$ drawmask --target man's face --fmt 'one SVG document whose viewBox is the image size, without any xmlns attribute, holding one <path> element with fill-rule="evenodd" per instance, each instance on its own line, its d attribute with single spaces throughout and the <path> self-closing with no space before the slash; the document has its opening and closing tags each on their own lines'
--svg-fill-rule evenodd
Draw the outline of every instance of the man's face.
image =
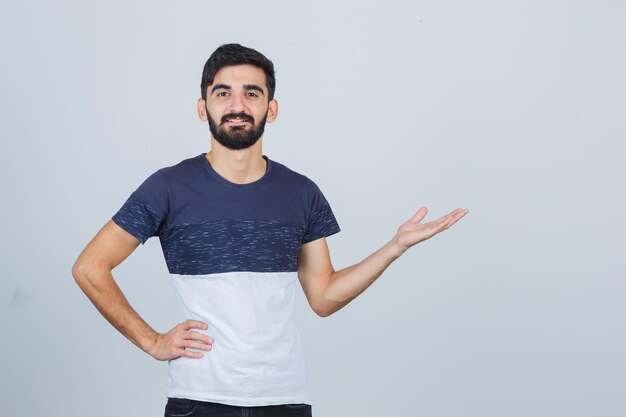
<svg viewBox="0 0 626 417">
<path fill-rule="evenodd" d="M 198 110 L 201 120 L 208 121 L 211 134 L 224 147 L 234 150 L 245 149 L 254 145 L 263 135 L 265 123 L 274 121 L 277 113 L 277 104 L 275 100 L 268 101 L 265 73 L 262 69 L 252 65 L 240 65 L 224 67 L 216 73 L 212 84 L 208 86 L 206 93 L 207 97 L 206 101 L 199 99 Z"/>
</svg>

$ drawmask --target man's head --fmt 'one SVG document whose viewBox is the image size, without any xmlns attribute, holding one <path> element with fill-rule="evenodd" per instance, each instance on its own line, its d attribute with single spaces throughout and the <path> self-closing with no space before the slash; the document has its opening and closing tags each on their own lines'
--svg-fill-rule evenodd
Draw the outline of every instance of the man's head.
<svg viewBox="0 0 626 417">
<path fill-rule="evenodd" d="M 278 105 L 274 99 L 275 83 L 273 63 L 256 50 L 236 44 L 225 44 L 215 50 L 205 64 L 201 81 L 202 97 L 198 101 L 198 112 L 201 120 L 208 121 L 212 136 L 221 144 L 230 149 L 244 149 L 253 145 L 262 137 L 266 122 L 273 122 L 277 115 Z"/>
<path fill-rule="evenodd" d="M 211 55 L 206 62 L 203 71 L 201 85 L 201 96 L 205 101 L 207 97 L 207 89 L 209 85 L 213 84 L 214 78 L 217 72 L 221 69 L 225 67 L 245 64 L 249 64 L 259 68 L 264 71 L 266 79 L 265 82 L 268 93 L 268 100 L 273 100 L 276 85 L 274 68 L 273 63 L 262 54 L 254 49 L 242 46 L 243 45 L 232 43 L 234 44 L 224 44 L 217 48 Z"/>
</svg>

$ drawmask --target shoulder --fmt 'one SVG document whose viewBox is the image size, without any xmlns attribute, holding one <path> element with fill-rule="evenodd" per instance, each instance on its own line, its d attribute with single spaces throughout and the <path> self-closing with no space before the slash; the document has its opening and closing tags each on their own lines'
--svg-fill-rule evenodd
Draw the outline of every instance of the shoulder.
<svg viewBox="0 0 626 417">
<path fill-rule="evenodd" d="M 201 154 L 196 156 L 185 159 L 173 165 L 167 166 L 159 169 L 154 173 L 162 176 L 166 180 L 175 179 L 180 177 L 184 177 L 188 175 L 192 172 L 197 171 L 202 162 L 203 155 Z"/>
<path fill-rule="evenodd" d="M 150 195 L 154 197 L 159 195 L 163 198 L 167 195 L 170 189 L 175 188 L 182 183 L 188 182 L 192 174 L 198 171 L 199 161 L 198 155 L 181 161 L 173 165 L 167 166 L 160 168 L 148 175 L 136 190 L 134 194 L 145 196 Z"/>
<path fill-rule="evenodd" d="M 308 193 L 314 192 L 318 187 L 314 181 L 306 175 L 295 170 L 282 163 L 272 160 L 274 173 L 279 181 L 283 181 L 298 189 Z"/>
<path fill-rule="evenodd" d="M 160 168 L 155 171 L 145 180 L 145 184 L 151 188 L 159 188 L 163 193 L 183 187 L 187 184 L 195 182 L 199 177 L 202 170 L 202 162 L 203 154 L 185 159 L 178 163 Z"/>
<path fill-rule="evenodd" d="M 276 172 L 277 181 L 282 188 L 290 190 L 290 193 L 294 193 L 301 202 L 310 211 L 312 211 L 328 203 L 320 188 L 314 180 L 308 176 L 292 169 L 283 164 L 273 161 Z"/>
</svg>

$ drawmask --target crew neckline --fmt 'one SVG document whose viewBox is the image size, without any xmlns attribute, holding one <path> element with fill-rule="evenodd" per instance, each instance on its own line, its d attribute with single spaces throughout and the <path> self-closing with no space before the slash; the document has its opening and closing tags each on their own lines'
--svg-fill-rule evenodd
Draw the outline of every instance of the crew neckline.
<svg viewBox="0 0 626 417">
<path fill-rule="evenodd" d="M 265 155 L 261 155 L 266 161 L 267 164 L 265 173 L 262 177 L 254 181 L 249 183 L 241 184 L 234 183 L 221 176 L 212 166 L 206 157 L 206 153 L 202 153 L 197 157 L 203 160 L 203 165 L 211 176 L 212 177 L 221 184 L 227 186 L 231 188 L 240 189 L 245 189 L 254 188 L 262 184 L 268 180 L 271 174 L 273 166 L 272 161 Z"/>
</svg>

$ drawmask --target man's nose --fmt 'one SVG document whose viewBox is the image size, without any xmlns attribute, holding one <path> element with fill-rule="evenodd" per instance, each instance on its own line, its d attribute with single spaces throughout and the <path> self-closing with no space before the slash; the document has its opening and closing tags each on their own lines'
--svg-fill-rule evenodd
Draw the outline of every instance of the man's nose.
<svg viewBox="0 0 626 417">
<path fill-rule="evenodd" d="M 233 94 L 231 97 L 230 106 L 229 110 L 234 113 L 242 112 L 245 108 L 245 105 L 244 100 L 242 96 L 238 94 Z"/>
</svg>

